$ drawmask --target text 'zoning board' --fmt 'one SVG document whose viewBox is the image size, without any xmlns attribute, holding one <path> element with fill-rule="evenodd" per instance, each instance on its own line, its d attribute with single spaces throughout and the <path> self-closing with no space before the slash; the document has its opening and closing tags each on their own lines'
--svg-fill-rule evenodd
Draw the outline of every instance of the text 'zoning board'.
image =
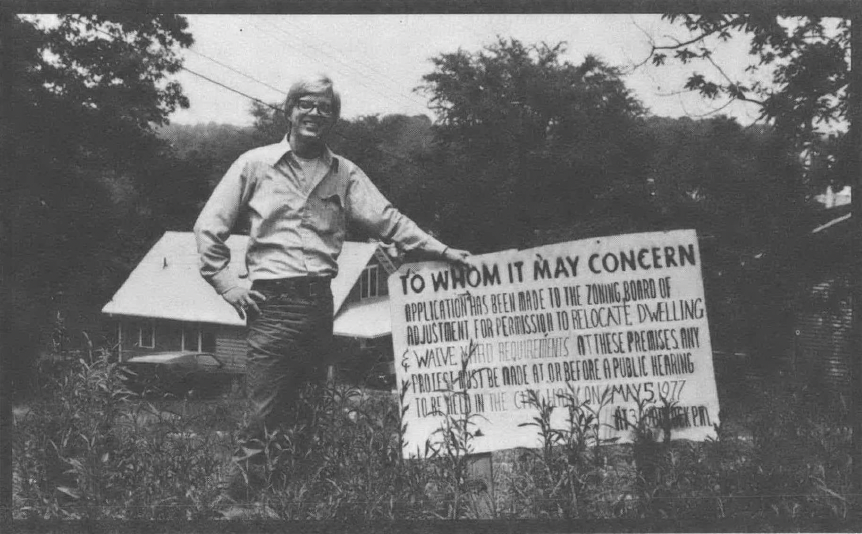
<svg viewBox="0 0 862 534">
<path fill-rule="evenodd" d="M 634 427 L 641 420 L 661 433 L 662 421 L 670 421 L 673 439 L 703 440 L 714 436 L 719 412 L 697 237 L 694 229 L 596 238 L 475 256 L 471 270 L 438 262 L 407 264 L 389 278 L 396 376 L 406 410 L 405 456 L 420 455 L 428 440 L 439 441 L 446 417 L 470 418 L 474 453 L 521 447 L 540 447 L 538 428 L 524 425 L 538 415 L 535 400 L 552 406 L 551 427 L 566 430 L 569 406 L 582 406 L 599 414 L 598 437 L 604 440 L 632 441 Z"/>
</svg>

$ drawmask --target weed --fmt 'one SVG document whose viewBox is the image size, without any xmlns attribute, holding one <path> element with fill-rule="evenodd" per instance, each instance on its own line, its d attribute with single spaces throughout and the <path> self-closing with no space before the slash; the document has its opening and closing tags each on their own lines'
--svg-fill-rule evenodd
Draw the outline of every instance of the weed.
<svg viewBox="0 0 862 534">
<path fill-rule="evenodd" d="M 407 389 L 404 383 L 396 396 L 336 383 L 302 392 L 297 410 L 307 416 L 306 422 L 271 431 L 260 444 L 266 462 L 249 476 L 260 483 L 253 502 L 240 503 L 248 516 L 349 521 L 477 517 L 542 518 L 750 518 L 767 521 L 809 521 L 821 518 L 846 519 L 857 513 L 850 491 L 850 420 L 846 408 L 802 384 L 776 383 L 762 387 L 749 398 L 728 399 L 731 414 L 716 428 L 717 438 L 700 443 L 674 439 L 675 404 L 662 400 L 656 405 L 638 402 L 638 418 L 628 424 L 634 439 L 631 445 L 601 439 L 603 400 L 597 404 L 580 403 L 572 389 L 551 404 L 534 393 L 526 396 L 536 413 L 531 423 L 541 438 L 539 449 L 494 452 L 496 490 L 492 493 L 471 477 L 470 468 L 480 416 L 464 401 L 465 410 L 444 415 L 424 458 L 408 459 L 403 456 Z M 14 517 L 73 518 L 192 519 L 218 517 L 220 485 L 242 424 L 240 404 L 229 398 L 209 401 L 144 399 L 128 391 L 108 349 L 95 350 L 92 361 L 56 359 L 43 363 L 27 410 L 17 410 L 14 425 Z M 453 384 L 447 393 L 452 401 L 468 394 L 467 384 Z M 462 376 L 469 377 L 469 352 L 462 361 Z"/>
<path fill-rule="evenodd" d="M 443 516 L 453 520 L 459 518 L 467 511 L 471 517 L 478 517 L 484 513 L 479 510 L 483 503 L 488 501 L 481 496 L 489 494 L 486 483 L 470 478 L 470 466 L 474 449 L 473 442 L 480 432 L 476 420 L 485 417 L 474 412 L 470 396 L 470 385 L 479 371 L 469 369 L 469 364 L 477 349 L 475 343 L 471 341 L 466 354 L 462 354 L 460 372 L 455 384 L 448 384 L 447 388 L 439 391 L 444 397 L 447 406 L 459 406 L 457 410 L 447 410 L 447 414 L 437 410 L 434 414 L 442 418 L 441 426 L 433 432 L 426 444 L 426 458 L 435 462 L 438 477 L 442 483 L 434 486 L 434 491 L 443 492 L 443 501 L 447 503 L 448 508 Z M 463 500 L 468 504 L 467 508 L 462 508 Z"/>
<path fill-rule="evenodd" d="M 552 417 L 556 405 L 533 390 L 527 391 L 525 404 L 535 409 L 537 413 L 533 420 L 519 426 L 533 426 L 538 429 L 541 445 L 541 453 L 535 456 L 542 468 L 535 481 L 539 505 L 537 510 L 539 515 L 553 517 L 559 515 L 569 518 L 581 517 L 583 507 L 586 503 L 586 496 L 592 493 L 587 488 L 601 486 L 605 478 L 607 457 L 602 451 L 602 446 L 614 443 L 616 438 L 602 438 L 600 417 L 602 409 L 607 405 L 610 397 L 610 390 L 606 390 L 596 406 L 589 402 L 578 398 L 574 386 L 569 385 L 568 391 L 558 395 L 566 409 L 565 428 L 555 428 L 552 424 Z"/>
<path fill-rule="evenodd" d="M 137 517 L 155 518 L 207 516 L 214 490 L 210 480 L 217 464 L 218 435 L 192 433 L 175 417 L 136 397 L 126 388 L 116 363 L 110 362 L 106 350 L 92 364 L 81 360 L 70 365 L 50 383 L 46 381 L 26 416 L 16 419 L 14 451 L 20 516 L 78 518 Z"/>
</svg>

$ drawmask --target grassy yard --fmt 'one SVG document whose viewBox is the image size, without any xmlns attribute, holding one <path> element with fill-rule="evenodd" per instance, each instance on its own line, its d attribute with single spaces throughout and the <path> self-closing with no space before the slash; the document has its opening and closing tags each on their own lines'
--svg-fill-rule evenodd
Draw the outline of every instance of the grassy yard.
<svg viewBox="0 0 862 534">
<path fill-rule="evenodd" d="M 535 427 L 546 447 L 503 451 L 493 453 L 493 485 L 472 476 L 469 468 L 470 424 L 451 420 L 446 447 L 428 449 L 424 460 L 404 460 L 399 451 L 403 432 L 399 396 L 341 383 L 302 397 L 315 422 L 306 428 L 294 427 L 270 436 L 266 445 L 267 464 L 248 473 L 261 489 L 249 502 L 227 502 L 219 492 L 242 421 L 243 401 L 235 395 L 207 401 L 142 399 L 128 393 L 114 364 L 100 362 L 52 364 L 43 371 L 27 410 L 17 412 L 14 439 L 14 516 L 18 518 L 141 519 L 208 519 L 230 517 L 355 520 L 479 518 L 516 519 L 760 520 L 781 522 L 844 521 L 858 514 L 859 504 L 850 497 L 850 419 L 840 397 L 787 380 L 719 385 L 723 421 L 718 440 L 698 443 L 657 439 L 651 429 L 636 427 L 634 445 L 597 444 L 589 439 L 591 421 L 586 417 L 564 429 Z"/>
</svg>

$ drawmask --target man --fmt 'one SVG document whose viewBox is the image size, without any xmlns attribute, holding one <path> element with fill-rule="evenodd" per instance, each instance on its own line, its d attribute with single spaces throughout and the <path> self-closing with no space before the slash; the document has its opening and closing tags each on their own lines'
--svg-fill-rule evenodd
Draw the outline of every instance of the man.
<svg viewBox="0 0 862 534">
<path fill-rule="evenodd" d="M 320 76 L 296 82 L 290 89 L 284 105 L 290 127 L 282 142 L 248 151 L 232 165 L 214 191 L 195 224 L 201 274 L 248 323 L 247 386 L 252 412 L 244 438 L 246 442 L 263 437 L 264 429 L 273 430 L 284 423 L 302 385 L 322 379 L 317 363 L 328 351 L 332 337 L 333 302 L 329 282 L 335 276 L 348 222 L 352 222 L 374 237 L 397 244 L 403 251 L 420 250 L 431 256 L 467 267 L 468 251 L 449 248 L 420 229 L 415 223 L 394 208 L 355 164 L 332 153 L 325 142 L 340 114 L 340 97 L 328 76 Z M 225 242 L 241 213 L 250 220 L 249 241 L 245 260 L 252 285 L 248 290 L 227 267 L 232 258 Z"/>
</svg>

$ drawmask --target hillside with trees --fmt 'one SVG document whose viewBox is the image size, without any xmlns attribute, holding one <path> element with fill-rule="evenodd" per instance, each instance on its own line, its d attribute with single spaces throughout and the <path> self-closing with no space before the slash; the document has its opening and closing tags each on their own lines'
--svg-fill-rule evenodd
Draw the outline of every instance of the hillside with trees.
<svg viewBox="0 0 862 534">
<path fill-rule="evenodd" d="M 766 248 L 790 240 L 806 220 L 807 176 L 792 142 L 768 125 L 745 128 L 731 118 L 673 119 L 651 116 L 626 88 L 618 70 L 590 56 L 579 66 L 561 60 L 564 44 L 528 46 L 515 40 L 501 40 L 480 51 L 445 54 L 433 59 L 434 70 L 425 76 L 422 88 L 441 117 L 436 124 L 425 116 L 368 116 L 339 122 L 332 137 L 332 149 L 357 163 L 397 207 L 445 240 L 479 253 L 617 233 L 696 228 L 708 262 L 705 274 L 716 332 L 734 332 L 730 339 L 717 338 L 718 345 L 744 346 L 755 333 L 747 314 L 762 295 L 753 292 L 746 262 Z M 160 131 L 183 161 L 195 163 L 210 189 L 239 152 L 260 144 L 278 142 L 287 128 L 278 104 L 253 104 L 250 110 L 256 121 L 250 129 L 221 125 L 169 126 Z M 354 231 L 350 238 L 365 239 Z"/>
<path fill-rule="evenodd" d="M 577 65 L 563 59 L 564 43 L 533 45 L 503 38 L 476 52 L 461 50 L 435 57 L 418 90 L 427 97 L 438 118 L 373 115 L 341 120 L 333 134 L 332 149 L 358 163 L 396 207 L 445 240 L 478 253 L 600 235 L 688 227 L 697 229 L 710 260 L 706 283 L 715 291 L 713 318 L 739 323 L 746 298 L 744 262 L 768 245 L 780 245 L 796 232 L 795 221 L 804 216 L 815 175 L 834 182 L 841 165 L 801 165 L 798 139 L 773 126 L 744 127 L 722 116 L 702 120 L 655 118 L 628 90 L 617 68 L 589 55 Z M 250 105 L 253 127 L 218 124 L 168 125 L 169 111 L 187 103 L 179 87 L 167 77 L 180 67 L 174 50 L 192 43 L 181 16 L 146 19 L 66 16 L 56 28 L 44 28 L 14 16 L 3 23 L 14 36 L 11 130 L 20 141 L 6 164 L 17 170 L 5 184 L 4 236 L 4 243 L 12 300 L 32 299 L 30 323 L 43 323 L 59 308 L 76 307 L 83 324 L 96 324 L 99 310 L 156 238 L 166 230 L 190 230 L 205 200 L 233 159 L 250 148 L 280 140 L 286 129 L 280 102 Z M 146 40 L 165 40 L 165 46 L 140 51 Z M 105 81 L 129 78 L 128 68 L 138 76 L 132 84 Z M 40 53 L 51 48 L 59 59 L 52 64 Z M 821 144 L 831 150 L 842 141 L 825 139 Z M 79 72 L 68 67 L 74 62 L 85 67 Z M 353 240 L 366 237 L 352 231 Z"/>
</svg>

